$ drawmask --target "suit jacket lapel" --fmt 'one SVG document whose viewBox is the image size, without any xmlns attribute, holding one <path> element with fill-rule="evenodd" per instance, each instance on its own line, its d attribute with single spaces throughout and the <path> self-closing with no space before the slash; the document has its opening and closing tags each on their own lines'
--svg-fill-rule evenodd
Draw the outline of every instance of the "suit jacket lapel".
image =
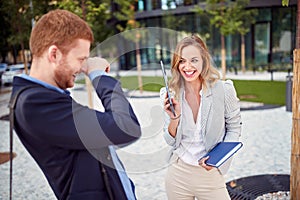
<svg viewBox="0 0 300 200">
<path fill-rule="evenodd" d="M 201 103 L 202 103 L 201 118 L 201 126 L 202 134 L 204 137 L 205 139 L 206 135 L 206 131 L 207 123 L 208 118 L 212 103 L 212 93 L 210 88 L 209 88 L 203 93 Z"/>
</svg>

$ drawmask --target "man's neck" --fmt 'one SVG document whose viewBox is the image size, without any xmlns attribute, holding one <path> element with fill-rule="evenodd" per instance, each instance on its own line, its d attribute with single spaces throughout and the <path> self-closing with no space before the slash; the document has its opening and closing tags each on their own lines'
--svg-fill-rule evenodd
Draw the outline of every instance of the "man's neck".
<svg viewBox="0 0 300 200">
<path fill-rule="evenodd" d="M 53 80 L 53 72 L 50 70 L 54 67 L 48 62 L 44 60 L 46 59 L 41 58 L 39 59 L 34 59 L 32 62 L 31 68 L 29 76 L 33 77 L 34 78 L 42 81 L 48 84 L 52 85 L 56 87 L 58 87 L 56 83 Z"/>
</svg>

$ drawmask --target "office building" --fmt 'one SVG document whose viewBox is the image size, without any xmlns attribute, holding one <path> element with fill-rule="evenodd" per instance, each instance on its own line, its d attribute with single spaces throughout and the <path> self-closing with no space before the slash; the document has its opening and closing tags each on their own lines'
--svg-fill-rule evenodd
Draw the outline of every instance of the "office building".
<svg viewBox="0 0 300 200">
<path fill-rule="evenodd" d="M 250 70 L 255 67 L 258 71 L 259 68 L 266 69 L 266 67 L 271 65 L 283 68 L 290 68 L 292 64 L 292 55 L 295 48 L 297 4 L 296 0 L 290 0 L 288 8 L 281 5 L 281 0 L 250 0 L 249 4 L 245 9 L 257 9 L 258 13 L 255 18 L 255 23 L 249 26 L 250 31 L 245 36 L 245 46 L 246 68 Z M 217 67 L 220 67 L 221 55 L 221 47 L 220 34 L 219 30 L 210 25 L 208 17 L 198 15 L 192 10 L 195 5 L 202 5 L 205 9 L 205 0 L 138 0 L 135 7 L 136 11 L 135 18 L 143 27 L 158 27 L 167 28 L 186 35 L 193 33 L 199 34 L 206 42 L 211 52 L 214 61 Z M 168 46 L 168 36 L 158 32 L 154 35 L 149 35 L 148 41 L 151 47 L 155 43 L 156 47 L 140 49 L 141 59 L 143 69 L 150 69 L 157 66 L 150 63 L 159 63 L 159 60 L 163 60 L 168 63 L 170 62 L 171 53 L 173 47 Z M 226 60 L 227 68 L 237 67 L 239 70 L 241 65 L 241 36 L 237 34 L 225 36 L 226 52 Z M 120 58 L 120 68 L 127 70 L 136 66 L 135 50 L 127 53 Z"/>
</svg>

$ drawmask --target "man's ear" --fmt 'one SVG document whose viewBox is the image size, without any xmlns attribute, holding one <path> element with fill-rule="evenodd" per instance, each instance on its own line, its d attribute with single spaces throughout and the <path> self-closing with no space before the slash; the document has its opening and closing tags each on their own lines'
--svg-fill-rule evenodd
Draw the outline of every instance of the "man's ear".
<svg viewBox="0 0 300 200">
<path fill-rule="evenodd" d="M 51 45 L 48 49 L 48 58 L 50 62 L 58 64 L 60 61 L 62 57 L 62 54 L 58 47 L 55 45 Z"/>
</svg>

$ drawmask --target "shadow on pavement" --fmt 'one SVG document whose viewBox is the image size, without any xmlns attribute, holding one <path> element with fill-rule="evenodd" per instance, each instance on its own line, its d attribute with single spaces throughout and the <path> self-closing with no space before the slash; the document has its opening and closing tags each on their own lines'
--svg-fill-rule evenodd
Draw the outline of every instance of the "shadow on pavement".
<svg viewBox="0 0 300 200">
<path fill-rule="evenodd" d="M 256 106 L 244 107 L 246 108 L 241 107 L 241 111 L 257 110 L 261 110 L 272 109 L 282 107 L 282 105 L 277 105 L 265 104 L 261 106 Z"/>
</svg>

